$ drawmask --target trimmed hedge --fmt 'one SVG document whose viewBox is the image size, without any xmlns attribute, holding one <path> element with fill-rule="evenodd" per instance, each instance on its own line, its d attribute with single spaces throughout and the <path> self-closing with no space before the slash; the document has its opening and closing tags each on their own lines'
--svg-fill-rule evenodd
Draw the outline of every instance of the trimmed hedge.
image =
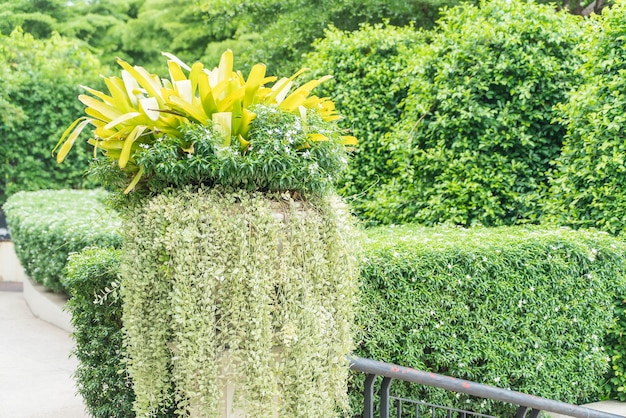
<svg viewBox="0 0 626 418">
<path fill-rule="evenodd" d="M 388 25 L 366 25 L 354 32 L 346 32 L 333 28 L 326 31 L 325 38 L 315 43 L 315 51 L 308 55 L 305 66 L 313 71 L 308 77 L 313 79 L 329 73 L 335 77 L 319 87 L 320 95 L 332 97 L 345 119 L 350 122 L 352 133 L 360 140 L 355 152 L 349 163 L 349 168 L 339 192 L 349 199 L 353 210 L 359 215 L 364 209 L 363 202 L 370 200 L 380 184 L 387 182 L 392 176 L 390 161 L 392 154 L 384 135 L 393 131 L 402 114 L 403 104 L 409 89 L 410 80 L 405 71 L 411 56 L 411 46 L 425 42 L 425 35 L 412 27 L 401 28 Z"/>
<path fill-rule="evenodd" d="M 626 79 L 624 75 L 626 68 L 626 50 L 623 45 L 626 34 L 626 3 L 621 1 L 603 12 L 602 17 L 590 29 L 583 45 L 587 61 L 580 74 L 584 79 L 583 85 L 570 95 L 570 100 L 560 108 L 567 131 L 562 152 L 557 161 L 557 171 L 552 180 L 551 199 L 548 204 L 550 216 L 554 221 L 577 228 L 596 228 L 615 234 L 623 234 L 626 227 L 626 160 L 624 156 L 626 152 L 626 112 Z"/>
<path fill-rule="evenodd" d="M 371 358 L 574 403 L 596 400 L 602 395 L 609 364 L 608 355 L 603 345 L 614 320 L 614 301 L 617 295 L 623 295 L 626 284 L 626 244 L 602 233 L 513 228 L 476 229 L 405 227 L 369 230 L 365 251 L 367 255 L 361 269 L 362 285 L 359 344 L 355 355 Z M 513 416 L 515 411 L 505 406 L 418 386 L 407 387 L 395 382 L 396 393 L 442 404 L 457 404 L 477 411 Z M 612 331 L 618 333 L 625 331 L 623 327 Z"/>
<path fill-rule="evenodd" d="M 121 256 L 120 250 L 91 247 L 70 255 L 68 262 L 66 285 L 71 297 L 67 304 L 72 316 L 72 321 L 75 331 L 72 335 L 76 343 L 74 354 L 80 363 L 75 373 L 79 391 L 91 415 L 96 418 L 123 417 L 135 417 L 132 408 L 134 397 L 131 382 L 125 367 L 126 350 L 123 344 L 122 318 L 122 301 L 118 291 L 119 287 L 119 267 Z"/>
<path fill-rule="evenodd" d="M 101 190 L 82 191 L 74 190 L 43 190 L 31 192 L 20 192 L 12 195 L 3 207 L 8 225 L 17 255 L 28 276 L 37 282 L 56 292 L 62 292 L 66 289 L 63 281 L 68 255 L 73 252 L 77 252 L 88 246 L 117 247 L 121 246 L 121 237 L 118 232 L 121 222 L 117 214 L 107 208 L 104 202 L 108 194 Z"/>
<path fill-rule="evenodd" d="M 446 222 L 467 226 L 479 224 L 490 226 L 538 222 L 542 212 L 541 206 L 547 193 L 548 172 L 559 153 L 565 126 L 553 121 L 558 114 L 552 107 L 567 100 L 567 92 L 581 81 L 574 71 L 582 62 L 576 48 L 583 39 L 578 18 L 565 13 L 556 13 L 553 6 L 517 0 L 482 1 L 480 7 L 465 4 L 445 11 L 429 44 L 416 45 L 412 52 L 412 62 L 408 68 L 412 81 L 404 107 L 403 115 L 391 137 L 390 148 L 397 150 L 393 156 L 396 176 L 391 183 L 380 188 L 377 197 L 363 214 L 366 219 L 386 224 L 412 222 L 430 225 Z"/>
</svg>

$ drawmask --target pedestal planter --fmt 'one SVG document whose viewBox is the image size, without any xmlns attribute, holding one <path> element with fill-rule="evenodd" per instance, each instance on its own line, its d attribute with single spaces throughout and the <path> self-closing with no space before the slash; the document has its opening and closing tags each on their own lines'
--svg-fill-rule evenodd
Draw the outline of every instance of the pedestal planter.
<svg viewBox="0 0 626 418">
<path fill-rule="evenodd" d="M 339 409 L 347 407 L 346 382 L 348 371 L 346 356 L 352 348 L 353 299 L 356 291 L 356 272 L 353 251 L 354 233 L 343 205 L 335 197 L 295 203 L 289 195 L 238 192 L 228 193 L 212 189 L 167 192 L 148 201 L 127 215 L 124 228 L 126 240 L 122 270 L 125 327 L 130 358 L 128 366 L 137 399 L 135 407 L 138 416 L 163 414 L 172 409 L 178 416 L 331 417 Z M 238 415 L 223 415 L 234 411 L 218 411 L 225 386 L 229 381 L 234 391 L 232 409 L 239 409 Z"/>
</svg>

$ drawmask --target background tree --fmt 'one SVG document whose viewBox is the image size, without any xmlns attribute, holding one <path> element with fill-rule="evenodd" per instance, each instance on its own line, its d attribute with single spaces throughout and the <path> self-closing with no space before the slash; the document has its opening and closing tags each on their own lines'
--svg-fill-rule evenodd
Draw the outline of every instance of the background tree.
<svg viewBox="0 0 626 418">
<path fill-rule="evenodd" d="M 35 190 L 45 188 L 78 188 L 90 185 L 84 177 L 84 168 L 90 155 L 86 146 L 79 147 L 77 158 L 70 164 L 59 167 L 51 155 L 51 151 L 69 121 L 81 115 L 82 105 L 75 98 L 81 91 L 78 86 L 77 80 L 99 84 L 99 74 L 105 72 L 97 59 L 80 41 L 63 39 L 57 34 L 48 39 L 35 39 L 32 35 L 14 31 L 10 36 L 0 35 L 0 107 L 9 113 L 2 113 L 0 128 L 2 143 L 0 150 L 0 204 L 4 202 L 7 196 L 19 190 Z"/>
<path fill-rule="evenodd" d="M 303 60 L 303 55 L 312 50 L 312 41 L 324 37 L 324 30 L 332 26 L 344 31 L 356 31 L 363 22 L 373 24 L 386 21 L 393 25 L 402 26 L 414 21 L 416 27 L 432 27 L 439 15 L 439 10 L 444 7 L 459 4 L 460 0 L 337 0 L 265 0 L 254 2 L 243 2 L 236 0 L 206 0 L 200 5 L 206 14 L 207 21 L 211 27 L 218 22 L 230 22 L 226 25 L 231 38 L 224 38 L 221 42 L 241 41 L 236 45 L 242 49 L 236 52 L 242 56 L 242 64 L 248 66 L 257 62 L 267 63 L 270 73 L 289 73 L 299 68 Z M 478 0 L 470 0 L 471 4 Z"/>
</svg>

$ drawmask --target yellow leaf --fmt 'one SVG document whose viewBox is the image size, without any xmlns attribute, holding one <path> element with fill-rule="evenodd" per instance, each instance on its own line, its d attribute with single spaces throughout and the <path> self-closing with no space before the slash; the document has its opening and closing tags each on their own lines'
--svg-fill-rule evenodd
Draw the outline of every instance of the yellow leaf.
<svg viewBox="0 0 626 418">
<path fill-rule="evenodd" d="M 198 76 L 198 89 L 202 106 L 204 110 L 207 115 L 211 115 L 217 111 L 217 107 L 211 86 L 210 85 L 208 75 L 203 72 Z"/>
<path fill-rule="evenodd" d="M 162 51 L 162 55 L 166 56 L 168 59 L 176 63 L 181 67 L 188 71 L 190 70 L 189 66 L 186 64 L 181 60 L 172 54 L 171 53 L 163 52 Z"/>
<path fill-rule="evenodd" d="M 129 193 L 135 188 L 142 176 L 144 172 L 144 168 L 140 166 L 139 170 L 129 185 L 124 191 L 124 195 Z"/>
<path fill-rule="evenodd" d="M 242 136 L 246 137 L 247 136 L 251 126 L 252 121 L 256 118 L 256 114 L 248 109 L 244 108 L 242 112 L 242 117 L 239 129 L 239 132 Z"/>
<path fill-rule="evenodd" d="M 173 84 L 174 83 L 187 79 L 181 68 L 181 67 L 177 62 L 169 60 L 167 63 L 171 80 Z"/>
<path fill-rule="evenodd" d="M 86 106 L 92 108 L 104 116 L 104 120 L 109 121 L 113 120 L 117 118 L 123 114 L 120 110 L 114 107 L 103 102 L 99 101 L 93 97 L 81 94 L 77 98 Z"/>
<path fill-rule="evenodd" d="M 329 138 L 322 134 L 317 133 L 307 134 L 307 139 L 314 142 L 324 141 L 328 141 L 330 139 Z"/>
<path fill-rule="evenodd" d="M 232 123 L 232 112 L 219 112 L 212 115 L 212 120 L 218 133 L 222 136 L 222 146 L 224 147 L 229 146 L 231 141 Z"/>
<path fill-rule="evenodd" d="M 192 89 L 192 95 L 195 95 L 196 89 L 198 88 L 199 78 L 202 77 L 208 77 L 205 75 L 207 74 L 202 71 L 203 69 L 203 65 L 199 62 L 195 62 L 192 67 L 189 75 L 189 79 L 191 82 L 192 86 L 191 91 Z"/>
<path fill-rule="evenodd" d="M 89 93 L 95 96 L 104 102 L 110 105 L 114 105 L 115 101 L 111 96 L 107 95 L 104 93 L 86 86 L 80 85 L 80 87 Z"/>
<path fill-rule="evenodd" d="M 105 150 L 122 150 L 124 145 L 124 141 L 120 140 L 107 140 L 99 141 L 92 139 L 91 139 L 87 142 L 94 146 L 96 146 Z"/>
<path fill-rule="evenodd" d="M 222 54 L 219 65 L 218 72 L 218 80 L 220 81 L 227 80 L 231 78 L 233 73 L 233 65 L 234 59 L 232 50 L 228 49 Z"/>
<path fill-rule="evenodd" d="M 356 137 L 352 136 L 341 136 L 341 143 L 344 145 L 352 145 L 356 146 L 358 143 L 358 141 Z"/>
<path fill-rule="evenodd" d="M 160 81 L 148 73 L 144 68 L 137 66 L 134 67 L 119 58 L 117 60 L 118 64 L 132 76 L 138 85 L 144 89 L 149 97 L 154 97 L 160 102 L 162 99 L 159 93 L 160 88 L 162 87 Z M 133 95 L 130 91 L 128 95 Z"/>
<path fill-rule="evenodd" d="M 146 116 L 152 121 L 157 121 L 160 116 L 158 100 L 154 97 L 150 97 L 148 98 L 143 98 L 139 100 L 139 104 L 141 109 Z"/>
<path fill-rule="evenodd" d="M 233 91 L 221 100 L 217 101 L 216 102 L 218 112 L 223 112 L 227 111 L 232 110 L 233 104 L 237 101 L 242 100 L 245 94 L 245 88 L 246 87 L 242 86 Z"/>
<path fill-rule="evenodd" d="M 188 103 L 192 104 L 192 84 L 190 80 L 181 80 L 174 83 L 174 84 L 179 97 Z"/>
<path fill-rule="evenodd" d="M 125 168 L 130 158 L 131 150 L 132 150 L 132 146 L 136 139 L 146 130 L 147 126 L 136 126 L 126 138 L 124 142 L 121 154 L 119 159 L 118 164 L 121 169 Z"/>
<path fill-rule="evenodd" d="M 64 132 L 61 137 L 59 141 L 52 151 L 53 154 L 58 149 L 61 144 L 63 144 L 60 149 L 57 155 L 56 159 L 58 163 L 62 162 L 71 149 L 74 143 L 86 125 L 90 123 L 92 119 L 84 117 L 82 117 L 75 120 Z"/>
<path fill-rule="evenodd" d="M 192 118 L 197 122 L 205 125 L 208 123 L 209 117 L 204 111 L 202 107 L 197 106 L 193 106 L 192 104 L 185 101 L 177 96 L 173 95 L 169 97 L 167 102 L 176 108 L 181 110 L 186 116 Z"/>
<path fill-rule="evenodd" d="M 277 100 L 277 96 L 280 94 L 286 95 L 294 79 L 307 70 L 303 68 L 298 71 L 289 78 L 283 78 L 276 82 L 276 83 L 271 89 L 271 93 L 267 95 L 264 99 L 265 104 L 281 103 Z M 287 86 L 288 88 L 284 91 Z"/>
<path fill-rule="evenodd" d="M 105 131 L 106 130 L 110 130 L 116 126 L 123 123 L 128 121 L 136 117 L 141 115 L 141 113 L 137 112 L 130 112 L 132 113 L 127 113 L 122 115 L 108 123 L 104 126 Z"/>
<path fill-rule="evenodd" d="M 136 100 L 132 102 L 126 91 L 126 89 L 123 80 L 117 77 L 110 77 L 104 79 L 106 85 L 113 99 L 111 105 L 119 109 L 123 109 L 124 113 L 126 113 L 134 109 L 137 104 Z"/>
</svg>

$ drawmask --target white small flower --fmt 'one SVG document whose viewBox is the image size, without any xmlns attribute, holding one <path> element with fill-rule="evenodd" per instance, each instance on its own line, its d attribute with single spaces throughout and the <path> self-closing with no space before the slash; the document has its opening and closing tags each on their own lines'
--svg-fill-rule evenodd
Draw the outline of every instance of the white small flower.
<svg viewBox="0 0 626 418">
<path fill-rule="evenodd" d="M 535 289 L 534 286 L 531 286 L 530 289 L 531 292 L 534 292 Z"/>
<path fill-rule="evenodd" d="M 495 377 L 494 380 L 495 383 L 499 383 L 500 381 L 500 377 Z"/>
</svg>

